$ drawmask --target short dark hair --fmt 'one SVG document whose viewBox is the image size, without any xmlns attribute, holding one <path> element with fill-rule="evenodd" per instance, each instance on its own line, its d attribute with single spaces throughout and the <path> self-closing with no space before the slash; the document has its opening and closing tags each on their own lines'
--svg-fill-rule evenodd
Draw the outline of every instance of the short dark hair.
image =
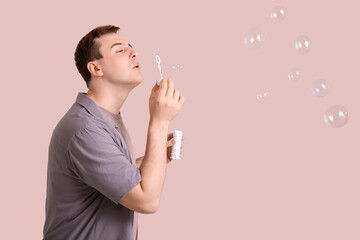
<svg viewBox="0 0 360 240">
<path fill-rule="evenodd" d="M 117 33 L 120 28 L 116 26 L 110 25 L 106 25 L 100 26 L 92 30 L 88 33 L 80 40 L 78 44 L 74 55 L 75 65 L 85 81 L 88 88 L 90 83 L 91 77 L 91 73 L 88 71 L 87 66 L 88 62 L 99 59 L 103 58 L 100 52 L 100 44 L 97 42 L 95 42 L 95 38 L 99 38 L 103 35 L 111 33 Z"/>
</svg>

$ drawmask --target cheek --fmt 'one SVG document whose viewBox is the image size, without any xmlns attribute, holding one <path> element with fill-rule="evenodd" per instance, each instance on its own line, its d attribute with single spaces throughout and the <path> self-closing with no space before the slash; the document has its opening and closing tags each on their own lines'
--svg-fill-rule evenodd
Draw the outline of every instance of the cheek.
<svg viewBox="0 0 360 240">
<path fill-rule="evenodd" d="M 127 64 L 127 60 L 123 57 L 118 56 L 118 58 L 114 59 L 113 64 L 114 62 L 114 69 L 120 70 L 123 71 L 128 71 L 129 69 L 128 65 Z"/>
<path fill-rule="evenodd" d="M 122 61 L 118 59 L 114 59 L 114 61 L 111 61 L 107 67 L 107 72 L 111 74 L 112 75 L 120 75 L 125 72 L 126 72 L 126 67 Z"/>
<path fill-rule="evenodd" d="M 104 70 L 105 74 L 113 76 L 123 77 L 128 75 L 129 74 L 131 70 L 129 66 L 127 64 L 128 62 L 124 57 L 120 56 L 114 56 L 106 62 Z"/>
</svg>

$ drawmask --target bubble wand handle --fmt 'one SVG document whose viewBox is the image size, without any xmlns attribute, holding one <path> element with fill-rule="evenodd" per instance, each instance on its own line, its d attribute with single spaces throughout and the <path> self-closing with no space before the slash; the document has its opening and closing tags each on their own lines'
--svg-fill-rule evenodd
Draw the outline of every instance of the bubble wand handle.
<svg viewBox="0 0 360 240">
<path fill-rule="evenodd" d="M 159 64 L 158 67 L 160 74 L 162 80 L 163 78 L 161 67 Z"/>
<path fill-rule="evenodd" d="M 157 80 L 157 85 L 160 86 L 163 78 L 161 67 L 160 63 L 161 61 L 159 55 L 156 55 L 155 58 L 158 65 L 158 67 L 160 74 L 161 78 L 158 82 Z"/>
</svg>

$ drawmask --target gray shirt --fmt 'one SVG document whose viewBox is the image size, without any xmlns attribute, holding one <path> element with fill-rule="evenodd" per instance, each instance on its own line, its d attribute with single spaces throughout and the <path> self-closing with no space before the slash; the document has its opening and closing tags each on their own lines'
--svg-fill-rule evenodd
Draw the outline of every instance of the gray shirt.
<svg viewBox="0 0 360 240">
<path fill-rule="evenodd" d="M 117 125 L 108 118 L 92 100 L 83 93 L 78 93 L 76 101 L 60 121 L 53 132 L 49 147 L 47 178 L 46 217 L 43 231 L 44 239 L 110 239 L 130 240 L 133 220 L 134 212 L 118 203 L 121 198 L 141 181 L 141 177 L 139 169 L 131 163 L 130 153 Z"/>
</svg>

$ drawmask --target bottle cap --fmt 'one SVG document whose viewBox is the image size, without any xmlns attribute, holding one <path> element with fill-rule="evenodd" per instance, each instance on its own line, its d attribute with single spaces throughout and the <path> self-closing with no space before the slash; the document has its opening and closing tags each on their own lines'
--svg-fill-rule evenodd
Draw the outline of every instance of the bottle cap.
<svg viewBox="0 0 360 240">
<path fill-rule="evenodd" d="M 173 138 L 174 137 L 182 137 L 183 134 L 182 131 L 178 130 L 174 130 Z"/>
</svg>

